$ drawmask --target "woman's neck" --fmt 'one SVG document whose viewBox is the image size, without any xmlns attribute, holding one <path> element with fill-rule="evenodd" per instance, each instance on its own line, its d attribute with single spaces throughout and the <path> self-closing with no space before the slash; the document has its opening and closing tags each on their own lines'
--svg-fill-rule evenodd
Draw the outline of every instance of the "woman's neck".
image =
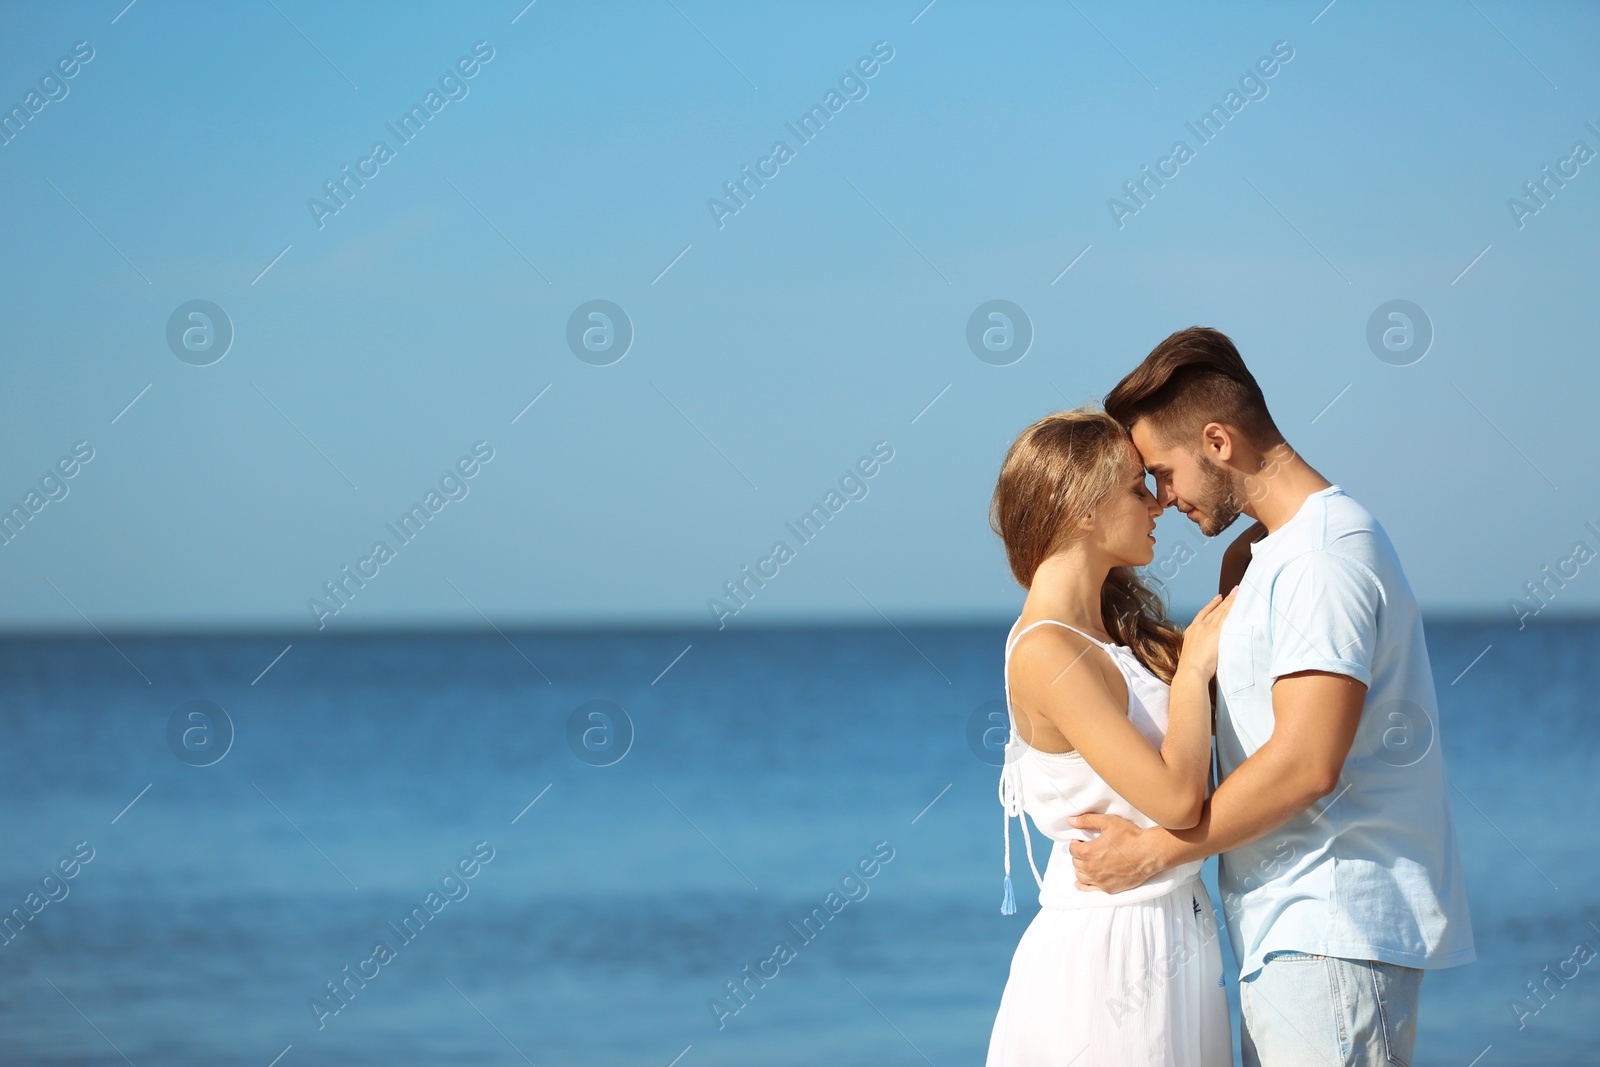
<svg viewBox="0 0 1600 1067">
<path fill-rule="evenodd" d="M 1109 565 L 1092 562 L 1083 552 L 1070 550 L 1045 560 L 1036 571 L 1022 613 L 1042 618 L 1052 618 L 1095 634 L 1104 630 L 1101 608 L 1103 587 L 1110 571 Z"/>
</svg>

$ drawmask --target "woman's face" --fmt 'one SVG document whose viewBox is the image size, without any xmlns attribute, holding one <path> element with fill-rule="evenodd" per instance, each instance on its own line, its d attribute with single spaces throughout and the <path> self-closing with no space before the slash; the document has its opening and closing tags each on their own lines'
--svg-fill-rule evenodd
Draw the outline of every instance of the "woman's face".
<svg viewBox="0 0 1600 1067">
<path fill-rule="evenodd" d="M 1130 442 L 1122 476 L 1117 485 L 1093 511 L 1098 546 L 1110 557 L 1113 566 L 1145 566 L 1153 561 L 1155 553 L 1154 531 L 1157 518 L 1163 510 L 1148 487 L 1145 471 L 1138 454 Z"/>
</svg>

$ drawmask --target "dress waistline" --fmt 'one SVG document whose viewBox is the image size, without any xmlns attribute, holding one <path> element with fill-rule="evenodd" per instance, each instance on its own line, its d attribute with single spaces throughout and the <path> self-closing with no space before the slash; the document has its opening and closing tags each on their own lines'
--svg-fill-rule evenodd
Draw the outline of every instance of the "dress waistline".
<svg viewBox="0 0 1600 1067">
<path fill-rule="evenodd" d="M 1153 900 L 1182 888 L 1189 889 L 1192 883 L 1199 883 L 1203 860 L 1190 861 L 1160 873 L 1143 884 L 1119 893 L 1108 893 L 1098 890 L 1080 890 L 1075 887 L 1076 875 L 1069 849 L 1069 842 L 1055 841 L 1039 894 L 1039 905 L 1044 908 L 1069 909 L 1096 907 L 1110 907 Z"/>
</svg>

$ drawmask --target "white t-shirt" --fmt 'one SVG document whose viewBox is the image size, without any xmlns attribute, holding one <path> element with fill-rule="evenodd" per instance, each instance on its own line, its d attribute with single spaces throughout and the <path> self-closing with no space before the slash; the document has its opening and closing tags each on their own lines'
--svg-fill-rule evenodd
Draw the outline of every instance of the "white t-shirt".
<svg viewBox="0 0 1600 1067">
<path fill-rule="evenodd" d="M 1388 535 L 1370 514 L 1335 485 L 1310 495 L 1289 522 L 1252 545 L 1252 560 L 1219 637 L 1217 736 L 1219 763 L 1224 779 L 1269 738 L 1275 726 L 1271 686 L 1282 675 L 1311 669 L 1351 676 L 1368 686 L 1357 734 L 1335 790 L 1271 833 L 1219 856 L 1219 879 L 1228 931 L 1245 980 L 1254 975 L 1271 951 L 1290 950 L 1434 969 L 1471 963 L 1476 957 L 1440 745 L 1438 710 L 1421 617 Z"/>
</svg>

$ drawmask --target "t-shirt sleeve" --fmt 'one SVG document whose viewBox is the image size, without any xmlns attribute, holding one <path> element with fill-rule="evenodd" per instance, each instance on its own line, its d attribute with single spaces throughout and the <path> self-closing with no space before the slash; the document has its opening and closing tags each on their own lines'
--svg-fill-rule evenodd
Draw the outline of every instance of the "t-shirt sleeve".
<svg viewBox="0 0 1600 1067">
<path fill-rule="evenodd" d="M 1376 579 L 1369 571 L 1347 558 L 1324 549 L 1308 552 L 1287 563 L 1274 581 L 1271 597 L 1271 658 L 1269 676 L 1272 680 L 1296 672 L 1314 670 L 1346 675 L 1370 687 L 1382 592 Z"/>
</svg>

